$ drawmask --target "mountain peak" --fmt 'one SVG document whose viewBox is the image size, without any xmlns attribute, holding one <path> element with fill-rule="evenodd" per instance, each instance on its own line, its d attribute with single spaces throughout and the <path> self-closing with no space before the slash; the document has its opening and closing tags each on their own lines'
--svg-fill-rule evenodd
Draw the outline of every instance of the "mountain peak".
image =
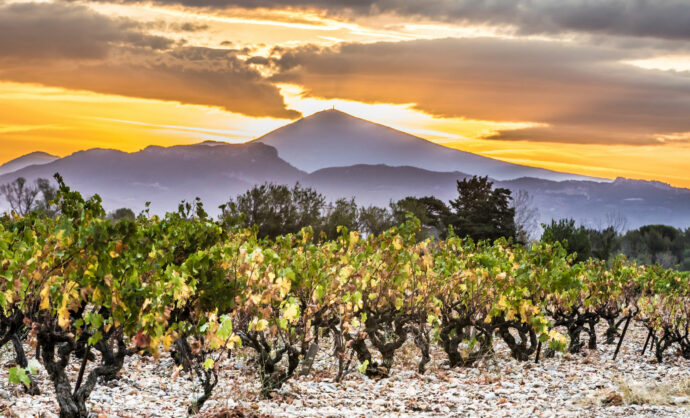
<svg viewBox="0 0 690 418">
<path fill-rule="evenodd" d="M 481 175 L 486 175 L 498 180 L 506 180 L 521 177 L 533 177 L 554 180 L 585 179 L 583 176 L 555 172 L 539 168 L 517 165 L 446 147 L 427 140 L 332 108 L 320 111 L 289 124 L 260 137 L 256 141 L 275 147 L 280 157 L 301 170 L 310 172 L 329 167 L 353 166 L 360 164 L 385 164 L 391 166 L 412 166 L 432 171 L 459 172 Z"/>
<path fill-rule="evenodd" d="M 60 158 L 58 157 L 42 151 L 36 151 L 19 157 L 0 165 L 0 175 L 13 172 L 28 166 L 47 164 Z"/>
<path fill-rule="evenodd" d="M 360 119 L 350 114 L 334 108 L 330 108 L 316 112 L 308 116 L 301 118 L 304 119 L 312 119 L 329 118 L 356 119 Z"/>
<path fill-rule="evenodd" d="M 316 112 L 308 116 L 302 118 L 292 123 L 297 125 L 308 124 L 329 125 L 330 128 L 348 129 L 348 124 L 349 127 L 361 125 L 377 126 L 388 129 L 392 129 L 358 117 L 340 110 L 334 108 L 330 108 Z"/>
<path fill-rule="evenodd" d="M 26 154 L 14 159 L 7 162 L 4 165 L 16 162 L 35 159 L 57 159 L 60 157 L 41 151 L 36 151 Z"/>
</svg>

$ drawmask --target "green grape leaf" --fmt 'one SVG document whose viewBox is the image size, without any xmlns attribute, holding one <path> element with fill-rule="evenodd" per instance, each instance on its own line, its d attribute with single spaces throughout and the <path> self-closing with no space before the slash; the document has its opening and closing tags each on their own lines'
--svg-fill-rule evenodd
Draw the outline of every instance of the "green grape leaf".
<svg viewBox="0 0 690 418">
<path fill-rule="evenodd" d="M 31 382 L 29 377 L 26 373 L 26 369 L 16 366 L 9 369 L 9 382 L 13 384 L 23 384 L 27 387 L 29 387 Z"/>
</svg>

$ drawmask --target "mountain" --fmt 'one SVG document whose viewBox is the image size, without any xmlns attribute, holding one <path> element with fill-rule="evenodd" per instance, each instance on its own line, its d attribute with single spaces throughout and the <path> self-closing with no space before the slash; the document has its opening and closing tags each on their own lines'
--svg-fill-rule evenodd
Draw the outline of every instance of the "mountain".
<svg viewBox="0 0 690 418">
<path fill-rule="evenodd" d="M 661 182 L 619 178 L 609 183 L 568 181 L 556 183 L 537 179 L 518 179 L 499 183 L 499 185 L 513 190 L 522 189 L 534 196 L 534 205 L 539 208 L 543 220 L 567 217 L 574 218 L 585 224 L 596 227 L 604 225 L 608 216 L 620 214 L 627 219 L 627 228 L 634 228 L 650 224 L 665 224 L 683 228 L 690 227 L 690 189 L 673 187 Z"/>
<path fill-rule="evenodd" d="M 293 184 L 305 174 L 278 157 L 276 149 L 260 143 L 238 145 L 208 142 L 194 145 L 168 147 L 150 146 L 138 152 L 130 153 L 107 149 L 93 149 L 79 152 L 47 164 L 30 166 L 0 177 L 0 184 L 5 184 L 21 176 L 31 180 L 39 178 L 51 178 L 57 171 L 63 176 L 67 184 L 86 195 L 97 193 L 103 198 L 105 207 L 110 210 L 126 206 L 140 211 L 146 201 L 152 202 L 152 209 L 156 214 L 174 210 L 182 199 L 190 200 L 200 196 L 211 211 L 224 202 L 254 185 L 266 182 L 273 182 Z"/>
<path fill-rule="evenodd" d="M 310 172 L 330 167 L 351 166 L 361 164 L 385 164 L 391 166 L 412 166 L 428 170 L 449 172 L 456 171 L 488 176 L 496 179 L 505 180 L 523 177 L 533 177 L 560 181 L 574 179 L 578 180 L 591 179 L 583 176 L 556 172 L 544 169 L 513 164 L 438 145 L 426 140 L 388 127 L 367 121 L 336 110 L 326 110 L 301 119 L 271 132 L 257 139 L 257 141 L 277 148 L 279 156 L 283 159 L 302 170 Z"/>
<path fill-rule="evenodd" d="M 49 163 L 59 159 L 59 157 L 43 152 L 37 151 L 39 152 L 33 152 L 12 160 L 0 165 L 0 176 L 9 173 L 16 171 L 28 166 L 35 165 L 40 165 Z"/>
<path fill-rule="evenodd" d="M 328 111 L 303 119 L 246 144 L 214 142 L 167 147 L 151 146 L 134 153 L 105 149 L 91 149 L 45 163 L 28 165 L 0 176 L 0 185 L 22 176 L 32 181 L 38 178 L 50 178 L 58 171 L 70 186 L 88 196 L 98 192 L 107 210 L 125 207 L 141 211 L 146 201 L 152 202 L 151 211 L 159 214 L 176 209 L 178 202 L 201 197 L 210 213 L 218 213 L 217 206 L 257 184 L 268 182 L 292 185 L 298 181 L 323 193 L 330 201 L 342 197 L 355 197 L 359 205 L 387 206 L 390 201 L 409 196 L 435 196 L 445 201 L 456 197 L 456 181 L 469 175 L 495 173 L 496 186 L 509 188 L 513 191 L 526 190 L 539 210 L 541 222 L 568 217 L 591 226 L 603 226 L 611 215 L 623 215 L 627 220 L 627 227 L 634 228 L 646 224 L 667 224 L 684 228 L 690 226 L 690 190 L 672 187 L 664 183 L 623 179 L 606 182 L 577 179 L 558 181 L 531 176 L 509 177 L 509 173 L 545 173 L 558 177 L 568 175 L 509 164 L 435 145 L 422 139 L 334 111 Z M 419 165 L 431 165 L 437 156 L 440 161 L 432 171 Z M 16 161 L 42 161 L 32 154 Z M 306 168 L 327 164 L 335 165 L 306 172 Z M 375 163 L 347 164 L 361 158 Z M 416 153 L 418 160 L 402 165 L 403 160 L 413 158 Z M 0 198 L 0 213 L 7 204 Z"/>
<path fill-rule="evenodd" d="M 539 210 L 540 222 L 545 223 L 553 219 L 572 218 L 583 224 L 594 227 L 605 227 L 610 217 L 621 216 L 625 218 L 627 229 L 649 224 L 665 224 L 683 228 L 690 226 L 690 189 L 675 188 L 663 183 L 652 181 L 631 180 L 620 178 L 608 183 L 591 181 L 555 181 L 524 177 L 518 179 L 495 182 L 495 186 L 509 188 L 514 194 L 525 189 L 533 199 L 532 205 Z M 447 202 L 457 196 L 456 181 L 469 175 L 459 172 L 436 172 L 408 166 L 394 167 L 383 165 L 359 165 L 347 167 L 335 167 L 316 171 L 304 177 L 301 183 L 315 188 L 332 200 L 341 197 L 355 197 L 359 204 L 385 206 L 391 201 L 408 196 L 420 197 L 431 195 Z"/>
</svg>

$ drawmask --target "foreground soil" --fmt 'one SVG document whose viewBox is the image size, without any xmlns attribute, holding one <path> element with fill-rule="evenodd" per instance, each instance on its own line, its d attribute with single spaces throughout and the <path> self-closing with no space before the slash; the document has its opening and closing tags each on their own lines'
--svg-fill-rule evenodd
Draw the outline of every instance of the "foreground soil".
<svg viewBox="0 0 690 418">
<path fill-rule="evenodd" d="M 448 369 L 443 352 L 436 348 L 426 374 L 420 375 L 415 372 L 418 353 L 412 344 L 401 348 L 391 378 L 372 381 L 353 370 L 340 384 L 333 381 L 336 370 L 330 358 L 331 347 L 323 345 L 310 375 L 293 378 L 273 399 L 265 400 L 258 395 L 258 384 L 248 353 L 241 353 L 221 363 L 220 382 L 201 412 L 206 416 L 462 416 L 690 416 L 690 362 L 671 352 L 663 364 L 657 364 L 652 354 L 639 355 L 647 332 L 637 325 L 632 324 L 617 360 L 612 360 L 615 345 L 600 344 L 596 350 L 583 349 L 582 355 L 557 354 L 554 358 L 542 358 L 539 363 L 513 361 L 502 343 L 495 343 L 496 353 L 472 368 Z M 128 358 L 118 380 L 98 385 L 91 396 L 89 404 L 94 417 L 110 416 L 135 417 L 185 417 L 187 407 L 200 389 L 198 382 L 178 371 L 170 358 L 166 356 L 156 359 L 136 355 Z M 0 354 L 0 412 L 6 416 L 57 416 L 58 410 L 51 383 L 42 369 L 37 376 L 42 395 L 32 397 L 23 393 L 20 387 L 8 383 L 8 370 L 12 357 L 6 346 Z M 76 379 L 77 361 L 72 373 Z"/>
</svg>

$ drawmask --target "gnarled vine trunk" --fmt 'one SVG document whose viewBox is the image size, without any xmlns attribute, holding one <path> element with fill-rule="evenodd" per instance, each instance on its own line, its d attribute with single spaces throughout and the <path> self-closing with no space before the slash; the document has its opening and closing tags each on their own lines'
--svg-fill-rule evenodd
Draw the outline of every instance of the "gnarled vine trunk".
<svg viewBox="0 0 690 418">
<path fill-rule="evenodd" d="M 77 344 L 73 338 L 56 330 L 55 324 L 44 324 L 38 333 L 38 342 L 41 347 L 41 354 L 42 362 L 54 386 L 59 407 L 60 407 L 60 418 L 76 418 L 88 417 L 88 411 L 86 407 L 86 402 L 97 383 L 99 378 L 110 379 L 114 378 L 123 366 L 125 357 L 131 353 L 126 347 L 120 332 L 109 332 L 94 346 L 102 355 L 101 364 L 93 369 L 88 375 L 81 386 L 73 388 L 66 371 L 71 357 L 77 348 Z M 114 340 L 117 345 L 117 352 L 113 352 L 110 342 L 110 338 Z"/>
</svg>

